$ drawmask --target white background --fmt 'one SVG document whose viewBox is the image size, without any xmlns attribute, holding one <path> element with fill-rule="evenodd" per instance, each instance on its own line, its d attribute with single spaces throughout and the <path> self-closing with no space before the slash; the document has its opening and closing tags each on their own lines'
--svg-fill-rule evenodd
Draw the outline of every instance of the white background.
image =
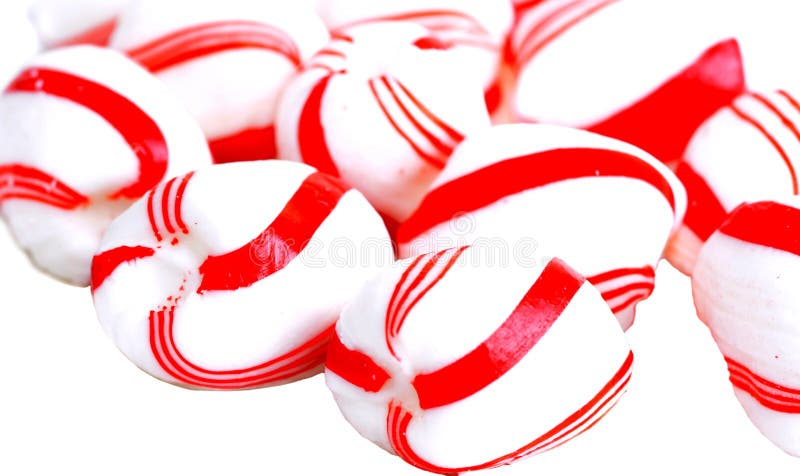
<svg viewBox="0 0 800 476">
<path fill-rule="evenodd" d="M 425 475 L 361 438 L 342 418 L 320 376 L 284 387 L 232 393 L 188 391 L 157 381 L 131 365 L 104 335 L 94 317 L 89 290 L 68 287 L 37 273 L 17 249 L 4 229 L 0 229 L 0 377 L 0 475 L 90 474 L 133 475 L 316 475 L 339 474 L 366 475 Z M 697 320 L 691 301 L 689 280 L 662 262 L 654 296 L 639 306 L 637 322 L 627 334 L 636 357 L 634 375 L 627 394 L 613 411 L 591 431 L 548 453 L 487 474 L 512 475 L 613 474 L 620 476 L 672 474 L 769 474 L 775 476 L 800 474 L 800 461 L 775 448 L 752 426 L 732 394 L 723 360 L 706 329 Z M 2 0 L 0 7 L 0 82 L 4 82 L 35 46 L 23 22 L 23 1 Z"/>
</svg>

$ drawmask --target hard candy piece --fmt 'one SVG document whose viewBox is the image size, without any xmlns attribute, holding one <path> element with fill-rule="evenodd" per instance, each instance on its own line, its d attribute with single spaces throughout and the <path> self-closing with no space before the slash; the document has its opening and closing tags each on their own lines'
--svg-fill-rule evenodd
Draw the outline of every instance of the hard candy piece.
<svg viewBox="0 0 800 476">
<path fill-rule="evenodd" d="M 583 128 L 629 142 L 642 148 L 664 162 L 673 163 L 679 159 L 694 130 L 708 117 L 743 91 L 745 84 L 740 52 L 731 28 L 717 21 L 720 8 L 699 8 L 696 2 L 681 1 L 660 3 L 605 0 L 544 0 L 522 8 L 510 41 L 511 60 L 517 71 L 517 85 L 514 106 L 521 120 L 551 123 Z"/>
<path fill-rule="evenodd" d="M 723 222 L 730 211 L 743 202 L 765 200 L 798 194 L 798 182 L 797 169 L 800 165 L 800 97 L 788 90 L 778 90 L 767 93 L 749 92 L 740 96 L 728 106 L 721 109 L 700 127 L 690 142 L 683 160 L 678 166 L 676 173 L 687 189 L 689 204 L 684 222 L 669 244 L 667 256 L 671 263 L 686 274 L 691 274 L 701 246 Z"/>
<path fill-rule="evenodd" d="M 468 138 L 456 150 L 447 166 L 431 187 L 420 206 L 399 228 L 398 240 L 401 257 L 473 243 L 498 256 L 515 256 L 539 245 L 547 246 L 570 263 L 600 290 L 626 330 L 633 322 L 635 304 L 651 295 L 654 284 L 654 271 L 671 231 L 680 221 L 685 209 L 685 192 L 677 179 L 666 167 L 644 151 L 628 144 L 581 130 L 545 125 L 518 124 L 497 126 Z"/>
<path fill-rule="evenodd" d="M 221 2 L 195 2 L 188 8 L 183 0 L 136 0 L 119 18 L 118 27 L 111 41 L 112 47 L 123 51 L 162 80 L 199 122 L 208 139 L 216 162 L 224 162 L 276 158 L 274 123 L 278 98 L 289 80 L 309 57 L 327 42 L 328 34 L 323 23 L 310 7 L 296 2 L 236 0 Z"/>
<path fill-rule="evenodd" d="M 300 164 L 272 160 L 216 165 L 166 182 L 146 195 L 110 225 L 92 265 L 92 286 L 95 306 L 101 326 L 130 360 L 152 376 L 176 385 L 201 389 L 243 389 L 286 383 L 320 372 L 332 327 L 343 307 L 367 279 L 379 269 L 393 264 L 393 249 L 380 217 L 360 194 L 339 181 Z"/>
<path fill-rule="evenodd" d="M 41 43 L 48 48 L 84 44 L 90 44 L 98 46 L 106 46 L 117 25 L 117 18 L 119 14 L 132 0 L 35 0 L 29 10 L 29 15 L 38 33 Z"/>
<path fill-rule="evenodd" d="M 800 312 L 800 299 L 797 292 L 800 275 L 800 201 L 792 197 L 784 200 L 747 203 L 737 208 L 717 231 L 712 234 L 700 252 L 692 279 L 692 287 L 698 316 L 709 328 L 725 358 L 736 396 L 753 422 L 768 439 L 788 453 L 800 457 L 800 324 L 797 317 Z"/>
<path fill-rule="evenodd" d="M 0 211 L 19 245 L 42 270 L 73 285 L 89 285 L 91 259 L 97 249 L 103 231 L 113 218 L 160 181 L 210 163 L 208 148 L 196 124 L 156 79 L 119 53 L 91 46 L 76 46 L 51 51 L 33 59 L 8 86 L 0 98 Z"/>
<path fill-rule="evenodd" d="M 326 364 L 326 380 L 344 416 L 364 437 L 421 469 L 446 474 L 501 466 L 557 446 L 593 426 L 621 397 L 629 380 L 633 358 L 621 330 L 596 290 L 560 259 L 541 258 L 527 265 L 517 261 L 491 263 L 479 248 L 469 247 L 450 249 L 405 260 L 370 281 L 343 312 L 330 347 Z"/>
<path fill-rule="evenodd" d="M 456 58 L 466 74 L 475 75 L 481 79 L 484 86 L 486 101 L 490 111 L 495 111 L 501 104 L 503 92 L 498 77 L 498 68 L 501 62 L 507 36 L 513 21 L 513 8 L 508 0 L 497 0 L 490 2 L 482 0 L 321 0 L 318 4 L 318 9 L 324 21 L 333 30 L 370 22 L 400 20 L 416 22 L 428 28 L 432 35 L 441 40 L 453 44 L 451 52 Z"/>
<path fill-rule="evenodd" d="M 378 210 L 392 221 L 402 220 L 415 208 L 427 188 L 444 165 L 453 149 L 466 135 L 489 126 L 489 118 L 478 82 L 460 76 L 449 65 L 446 47 L 432 39 L 421 25 L 404 22 L 385 22 L 355 27 L 337 35 L 332 43 L 318 53 L 306 68 L 288 87 L 280 103 L 277 121 L 279 158 L 306 162 L 324 172 L 339 176 L 362 192 Z"/>
</svg>

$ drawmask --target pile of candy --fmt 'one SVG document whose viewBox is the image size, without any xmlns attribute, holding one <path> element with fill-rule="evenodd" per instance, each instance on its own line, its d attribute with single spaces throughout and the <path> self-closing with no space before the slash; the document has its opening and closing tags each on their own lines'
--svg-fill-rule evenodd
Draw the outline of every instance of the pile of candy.
<svg viewBox="0 0 800 476">
<path fill-rule="evenodd" d="M 141 0 L 39 0 L 30 11 L 43 48 L 6 86 L 0 100 L 0 212 L 17 243 L 38 269 L 70 284 L 90 287 L 100 325 L 136 366 L 164 382 L 195 389 L 238 390 L 285 384 L 322 372 L 344 417 L 366 438 L 418 468 L 442 475 L 498 467 L 558 446 L 594 426 L 626 392 L 634 360 L 623 333 L 634 324 L 636 305 L 651 295 L 662 256 L 691 277 L 698 315 L 711 331 L 728 365 L 735 395 L 761 432 L 786 452 L 800 457 L 800 325 L 794 317 L 800 308 L 793 286 L 800 281 L 800 200 L 796 168 L 800 162 L 800 95 L 787 88 L 798 77 L 767 64 L 763 45 L 747 43 L 734 24 L 706 21 L 711 13 L 691 2 L 652 3 L 634 0 L 357 0 L 192 2 Z"/>
</svg>

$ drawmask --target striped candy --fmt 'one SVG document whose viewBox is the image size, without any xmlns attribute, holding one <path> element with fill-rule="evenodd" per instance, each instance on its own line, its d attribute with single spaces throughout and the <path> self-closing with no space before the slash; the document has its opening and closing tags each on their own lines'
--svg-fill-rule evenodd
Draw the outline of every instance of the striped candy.
<svg viewBox="0 0 800 476">
<path fill-rule="evenodd" d="M 207 137 L 216 163 L 275 158 L 274 118 L 277 101 L 288 79 L 297 72 L 305 58 L 322 46 L 328 37 L 320 19 L 308 8 L 274 0 L 259 2 L 236 0 L 229 2 L 200 2 L 187 11 L 184 1 L 139 0 L 121 15 L 111 46 L 122 51 L 161 79 L 184 104 L 199 122 Z"/>
<path fill-rule="evenodd" d="M 416 211 L 400 227 L 397 235 L 402 257 L 463 244 L 475 244 L 498 256 L 520 256 L 539 244 L 547 245 L 569 261 L 597 287 L 626 330 L 633 322 L 635 304 L 651 295 L 654 284 L 654 269 L 675 223 L 679 222 L 685 208 L 685 194 L 678 181 L 666 167 L 641 150 L 624 143 L 587 132 L 554 126 L 520 125 L 497 126 L 486 132 L 472 136 L 461 144 Z"/>
<path fill-rule="evenodd" d="M 462 78 L 450 66 L 446 49 L 422 27 L 411 23 L 389 22 L 364 25 L 336 33 L 331 43 L 312 58 L 308 68 L 291 83 L 282 100 L 277 120 L 279 158 L 309 163 L 325 173 L 339 176 L 360 190 L 389 221 L 398 221 L 406 217 L 418 203 L 427 187 L 442 168 L 457 144 L 470 132 L 488 127 L 489 117 L 477 83 Z"/>
<path fill-rule="evenodd" d="M 506 38 L 513 20 L 512 7 L 508 0 L 488 2 L 481 0 L 416 0 L 400 2 L 383 0 L 326 0 L 318 2 L 318 11 L 330 29 L 336 30 L 376 21 L 411 21 L 423 25 L 439 40 L 452 45 L 451 53 L 458 58 L 466 74 L 481 78 L 484 87 L 486 103 L 491 112 L 497 111 L 503 99 L 503 92 L 498 81 L 498 70 Z"/>
<path fill-rule="evenodd" d="M 747 203 L 736 208 L 718 230 L 712 234 L 700 251 L 692 278 L 692 287 L 699 317 L 709 328 L 725 358 L 735 393 L 751 420 L 767 438 L 790 454 L 800 457 L 800 354 L 798 348 L 800 301 L 796 290 L 800 279 L 800 199 L 792 197 L 783 200 Z"/>
<path fill-rule="evenodd" d="M 80 46 L 51 51 L 33 60 L 6 88 L 0 99 L 0 209 L 20 245 L 43 270 L 76 285 L 88 285 L 91 258 L 108 223 L 130 203 L 142 196 L 163 179 L 211 162 L 202 134 L 192 120 L 155 79 L 118 53 L 89 46 Z M 31 228 L 32 219 L 41 225 Z"/>
<path fill-rule="evenodd" d="M 47 48 L 60 47 L 83 44 L 89 44 L 99 46 L 107 46 L 110 38 L 116 28 L 118 15 L 132 0 L 35 0 L 30 7 L 29 16 L 36 29 L 41 43 Z"/>
<path fill-rule="evenodd" d="M 715 10 L 698 8 L 695 2 L 670 2 L 659 5 L 611 0 L 545 0 L 521 3 L 518 7 L 518 20 L 510 40 L 510 59 L 517 73 L 517 85 L 514 105 L 518 118 L 528 121 L 553 123 L 582 128 L 626 141 L 642 148 L 664 162 L 673 163 L 678 160 L 696 128 L 708 117 L 743 91 L 745 86 L 741 55 L 737 43 L 714 17 L 720 14 Z"/>
<path fill-rule="evenodd" d="M 632 356 L 618 325 L 596 290 L 559 258 L 544 260 L 531 266 L 516 262 L 490 263 L 478 248 L 462 246 L 406 260 L 370 281 L 344 312 L 336 327 L 326 362 L 326 380 L 343 414 L 361 434 L 420 469 L 445 474 L 497 467 L 554 448 L 593 426 L 621 397 L 631 376 Z"/>
<path fill-rule="evenodd" d="M 798 194 L 798 178 L 800 159 L 800 97 L 788 90 L 778 90 L 768 93 L 750 92 L 742 95 L 707 120 L 698 130 L 687 149 L 683 162 L 677 167 L 677 174 L 686 187 L 689 199 L 689 205 L 684 223 L 670 243 L 667 256 L 676 267 L 686 274 L 691 274 L 700 247 L 722 223 L 730 211 L 743 202 L 765 200 Z"/>
<path fill-rule="evenodd" d="M 160 184 L 111 224 L 92 265 L 92 286 L 95 305 L 102 326 L 131 361 L 153 376 L 176 385 L 204 389 L 245 389 L 285 383 L 317 373 L 323 363 L 332 326 L 343 306 L 368 276 L 393 262 L 393 249 L 380 218 L 360 195 L 336 179 L 299 164 L 270 161 L 216 165 Z"/>
</svg>

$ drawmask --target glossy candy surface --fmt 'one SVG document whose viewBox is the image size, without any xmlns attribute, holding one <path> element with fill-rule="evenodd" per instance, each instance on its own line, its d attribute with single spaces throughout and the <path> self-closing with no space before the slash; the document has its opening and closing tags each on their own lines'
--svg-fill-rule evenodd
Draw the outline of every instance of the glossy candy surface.
<svg viewBox="0 0 800 476">
<path fill-rule="evenodd" d="M 213 156 L 218 163 L 247 160 L 276 158 L 274 122 L 278 100 L 285 86 L 306 60 L 327 42 L 328 33 L 318 16 L 308 7 L 297 3 L 268 0 L 255 2 L 248 0 L 231 0 L 224 2 L 195 2 L 190 9 L 183 0 L 136 0 L 121 14 L 110 46 L 123 51 L 162 80 L 197 120 L 209 141 Z"/>
<path fill-rule="evenodd" d="M 208 389 L 243 389 L 285 383 L 317 373 L 322 365 L 331 328 L 344 305 L 369 276 L 393 262 L 393 251 L 381 219 L 360 194 L 335 179 L 300 164 L 270 161 L 216 165 L 166 182 L 138 201 L 110 226 L 92 266 L 92 288 L 97 315 L 104 329 L 129 359 L 152 376 L 181 386 Z"/>
<path fill-rule="evenodd" d="M 686 187 L 689 204 L 684 222 L 671 241 L 667 255 L 672 264 L 686 274 L 691 274 L 701 246 L 723 222 L 729 212 L 742 203 L 798 195 L 798 169 L 800 161 L 800 97 L 790 89 L 780 89 L 764 93 L 749 92 L 737 97 L 732 103 L 718 111 L 696 131 L 676 172 Z"/>
<path fill-rule="evenodd" d="M 740 49 L 733 32 L 726 24 L 713 18 L 718 12 L 712 8 L 699 8 L 695 2 L 678 1 L 661 3 L 609 0 L 546 0 L 531 3 L 519 10 L 518 20 L 510 39 L 511 61 L 516 71 L 517 81 L 514 108 L 519 119 L 578 127 L 627 141 L 645 150 L 663 162 L 672 164 L 679 160 L 693 132 L 703 121 L 746 89 Z"/>
<path fill-rule="evenodd" d="M 489 119 L 479 82 L 464 77 L 451 67 L 446 45 L 436 41 L 423 26 L 407 22 L 384 22 L 358 26 L 341 33 L 312 59 L 309 65 L 288 87 L 280 105 L 277 121 L 279 158 L 307 163 L 326 173 L 338 176 L 361 191 L 374 206 L 391 221 L 399 221 L 406 217 L 418 203 L 426 189 L 443 167 L 456 145 L 468 134 L 489 127 Z"/>
<path fill-rule="evenodd" d="M 406 260 L 370 281 L 341 315 L 326 363 L 326 380 L 344 416 L 362 435 L 420 469 L 445 474 L 498 467 L 552 448 L 592 427 L 621 398 L 630 377 L 633 358 L 618 324 L 595 288 L 561 260 L 537 255 L 532 262 L 489 263 L 478 247 L 452 248 Z"/>
<path fill-rule="evenodd" d="M 785 200 L 747 203 L 735 209 L 718 230 L 712 234 L 700 252 L 692 279 L 693 294 L 699 318 L 709 327 L 726 362 L 735 394 L 752 421 L 767 438 L 791 455 L 800 456 L 800 353 L 800 324 L 797 318 L 800 308 L 797 288 L 800 278 L 800 201 L 793 197 Z"/>
<path fill-rule="evenodd" d="M 105 227 L 130 204 L 162 180 L 210 163 L 208 148 L 197 125 L 155 78 L 119 53 L 91 46 L 76 46 L 47 52 L 30 61 L 0 96 L 0 211 L 20 246 L 37 266 L 50 274 L 76 285 L 88 286 L 91 261 Z"/>
<path fill-rule="evenodd" d="M 685 209 L 685 191 L 673 174 L 662 164 L 643 151 L 625 143 L 580 130 L 546 125 L 517 124 L 498 126 L 469 138 L 460 145 L 417 209 L 399 228 L 398 235 L 401 256 L 406 257 L 450 247 L 479 243 L 497 256 L 513 256 L 532 247 L 544 246 L 555 251 L 598 287 L 626 330 L 633 322 L 635 304 L 651 294 L 654 284 L 654 271 L 671 231 L 680 221 Z"/>
</svg>

